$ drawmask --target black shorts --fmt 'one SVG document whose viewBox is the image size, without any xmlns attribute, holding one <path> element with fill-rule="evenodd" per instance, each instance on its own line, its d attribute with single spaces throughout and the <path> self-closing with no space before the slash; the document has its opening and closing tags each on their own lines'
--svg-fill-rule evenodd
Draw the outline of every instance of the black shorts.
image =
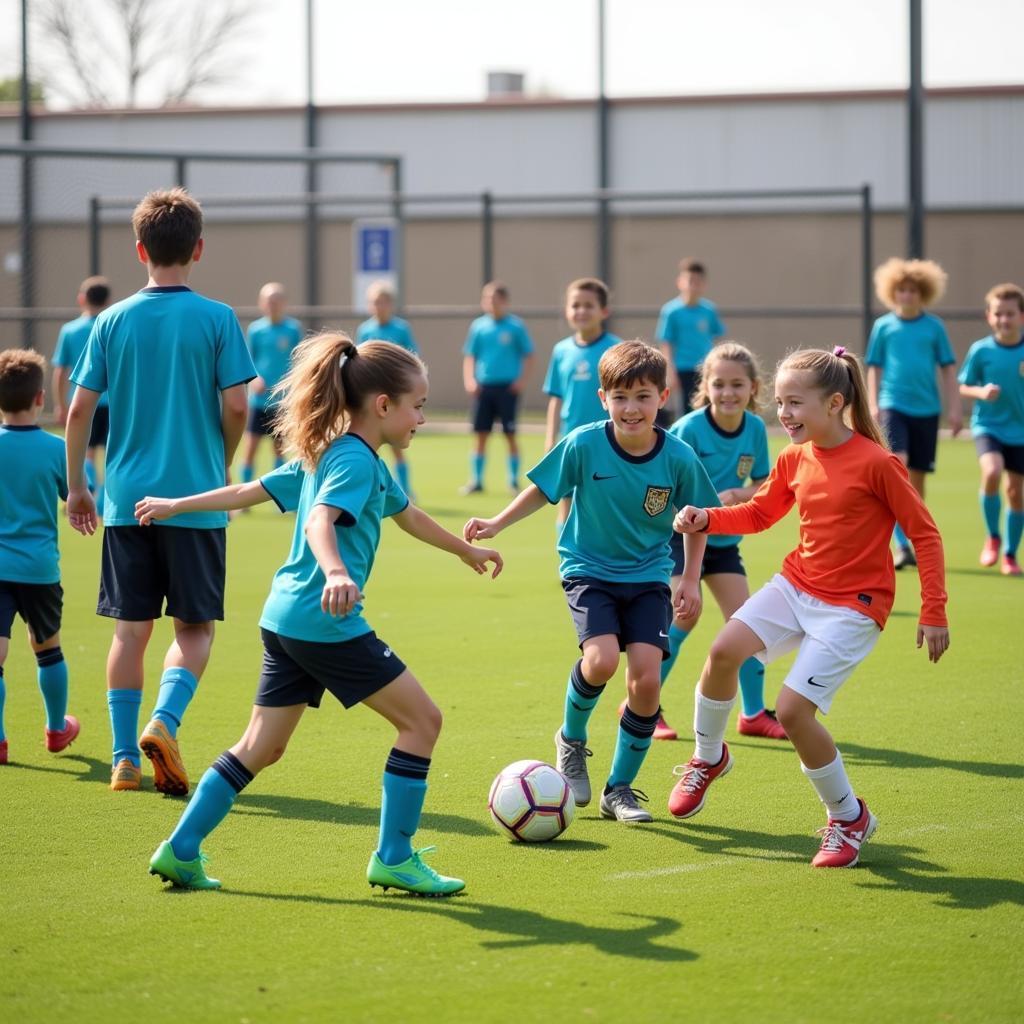
<svg viewBox="0 0 1024 1024">
<path fill-rule="evenodd" d="M 286 637 L 266 629 L 261 629 L 264 651 L 263 664 L 254 705 L 266 707 L 288 707 L 301 704 L 319 708 L 323 694 L 326 689 L 346 708 L 353 707 L 391 683 L 406 670 L 406 665 L 373 631 L 348 641 L 331 643 L 305 641 Z"/>
<path fill-rule="evenodd" d="M 273 422 L 277 409 L 272 408 L 261 408 L 250 405 L 246 429 L 248 433 L 264 436 L 270 436 L 274 435 Z"/>
<path fill-rule="evenodd" d="M 973 438 L 978 456 L 994 452 L 1000 454 L 1003 458 L 1005 470 L 1018 474 L 1024 474 L 1024 445 L 1007 445 L 991 435 L 983 434 Z"/>
<path fill-rule="evenodd" d="M 939 421 L 939 415 L 921 417 L 908 415 L 893 409 L 882 409 L 879 416 L 880 424 L 893 452 L 906 454 L 908 468 L 919 472 L 932 473 L 935 467 Z"/>
<path fill-rule="evenodd" d="M 109 406 L 104 405 L 95 407 L 88 443 L 88 448 L 106 447 L 109 430 Z"/>
<path fill-rule="evenodd" d="M 516 434 L 516 418 L 519 396 L 510 390 L 512 383 L 481 385 L 480 393 L 476 396 L 472 414 L 472 428 L 474 433 L 491 433 L 495 420 L 500 421 L 504 434 Z"/>
<path fill-rule="evenodd" d="M 618 637 L 620 650 L 632 643 L 646 643 L 662 649 L 664 659 L 669 656 L 668 631 L 672 619 L 671 592 L 666 584 L 657 582 L 617 583 L 585 577 L 562 580 L 562 584 L 581 648 L 585 640 L 595 636 L 614 635 Z"/>
<path fill-rule="evenodd" d="M 17 613 L 28 625 L 35 643 L 41 644 L 60 631 L 62 619 L 63 591 L 60 583 L 40 584 L 0 581 L 0 637 L 10 638 L 14 618 Z"/>
<path fill-rule="evenodd" d="M 685 415 L 691 411 L 691 401 L 697 390 L 703 370 L 699 366 L 692 369 L 677 369 L 679 402 L 679 416 Z"/>
<path fill-rule="evenodd" d="M 701 577 L 723 574 L 747 575 L 737 543 L 726 546 L 712 546 L 710 543 L 706 546 L 702 564 Z M 673 562 L 672 576 L 682 575 L 685 567 L 685 558 L 683 536 L 674 532 L 670 542 Z"/>
<path fill-rule="evenodd" d="M 147 621 L 162 617 L 166 598 L 166 614 L 191 624 L 223 619 L 226 552 L 226 530 L 163 526 L 113 526 L 104 528 L 98 614 L 125 621 Z"/>
</svg>

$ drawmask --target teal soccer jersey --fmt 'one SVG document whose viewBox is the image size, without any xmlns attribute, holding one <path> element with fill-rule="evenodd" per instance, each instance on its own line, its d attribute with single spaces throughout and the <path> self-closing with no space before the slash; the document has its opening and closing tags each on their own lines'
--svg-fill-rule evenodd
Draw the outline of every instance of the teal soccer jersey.
<svg viewBox="0 0 1024 1024">
<path fill-rule="evenodd" d="M 655 447 L 646 456 L 632 456 L 617 443 L 611 422 L 589 424 L 570 432 L 527 475 L 552 504 L 572 495 L 571 511 L 558 539 L 561 578 L 589 577 L 611 582 L 669 582 L 672 567 L 669 544 L 675 510 L 689 504 L 705 507 L 720 505 L 712 483 L 693 450 L 684 442 L 657 427 Z"/>
<path fill-rule="evenodd" d="M 133 512 L 137 501 L 148 494 L 179 498 L 225 485 L 225 459 L 220 391 L 247 382 L 257 375 L 237 319 L 231 307 L 204 297 L 183 286 L 148 287 L 103 311 L 97 318 L 86 348 L 71 375 L 75 383 L 97 392 L 108 391 L 110 398 L 110 427 L 106 458 L 104 522 L 107 526 L 137 525 Z M 192 512 L 173 517 L 163 524 L 168 527 L 217 528 L 228 525 L 226 512 Z"/>
<path fill-rule="evenodd" d="M 705 406 L 682 417 L 670 428 L 669 433 L 681 438 L 691 446 L 707 471 L 716 492 L 747 485 L 750 480 L 760 480 L 768 477 L 771 467 L 765 423 L 761 418 L 746 411 L 741 425 L 734 433 L 726 432 L 714 422 L 709 407 Z M 723 547 L 739 543 L 741 536 L 708 535 L 708 545 Z"/>
<path fill-rule="evenodd" d="M 992 402 L 974 400 L 971 424 L 972 436 L 989 435 L 1007 445 L 1024 445 L 1024 337 L 1014 346 L 1003 346 L 990 336 L 975 342 L 971 347 L 959 374 L 959 382 L 973 387 L 996 383 L 1000 388 L 999 398 Z"/>
<path fill-rule="evenodd" d="M 482 385 L 508 384 L 516 380 L 520 375 L 523 359 L 533 351 L 532 341 L 523 321 L 515 315 L 509 315 L 498 321 L 486 314 L 475 319 L 471 325 L 464 347 L 464 355 L 475 358 L 475 380 Z"/>
<path fill-rule="evenodd" d="M 58 539 L 57 502 L 67 498 L 65 446 L 62 439 L 47 433 L 37 426 L 0 426 L 0 542 L 0 581 L 51 585 L 60 581 Z"/>
<path fill-rule="evenodd" d="M 52 363 L 56 367 L 66 367 L 69 372 L 73 370 L 87 343 L 95 318 L 83 315 L 75 320 L 69 322 L 61 327 Z M 108 405 L 108 395 L 104 392 L 97 403 L 99 408 Z M 74 383 L 69 383 L 67 397 L 69 405 L 73 397 L 75 388 Z"/>
<path fill-rule="evenodd" d="M 371 340 L 381 340 L 388 341 L 401 346 L 414 354 L 419 354 L 419 350 L 408 322 L 401 318 L 394 317 L 385 324 L 381 324 L 376 318 L 371 317 L 359 325 L 355 338 L 356 344 L 360 345 Z"/>
<path fill-rule="evenodd" d="M 692 305 L 687 305 L 678 297 L 665 304 L 662 308 L 656 330 L 656 340 L 670 346 L 674 356 L 675 370 L 691 371 L 701 365 L 713 346 L 714 341 L 725 335 L 725 328 L 718 316 L 717 307 L 708 299 L 701 299 Z"/>
<path fill-rule="evenodd" d="M 273 409 L 280 399 L 271 397 L 271 391 L 289 370 L 292 352 L 302 339 L 302 330 L 298 321 L 292 318 L 286 318 L 275 324 L 266 316 L 251 323 L 246 334 L 256 371 L 266 384 L 266 390 L 259 394 L 249 393 L 249 407 L 261 409 Z"/>
<path fill-rule="evenodd" d="M 606 331 L 589 345 L 580 344 L 573 335 L 558 342 L 553 348 L 543 387 L 544 393 L 562 400 L 560 436 L 564 436 L 577 427 L 609 418 L 598 396 L 599 383 L 598 366 L 601 355 L 622 339 Z"/>
<path fill-rule="evenodd" d="M 936 368 L 955 364 L 956 360 L 943 323 L 939 318 L 926 312 L 912 320 L 903 320 L 893 312 L 876 319 L 871 334 L 865 359 L 866 365 L 880 368 L 882 373 L 879 394 L 879 408 L 894 410 L 909 416 L 925 417 L 938 415 L 941 411 L 941 402 L 936 379 Z"/>
<path fill-rule="evenodd" d="M 291 548 L 286 563 L 276 572 L 259 625 L 291 639 L 330 643 L 351 640 L 372 630 L 362 615 L 362 603 L 358 603 L 345 617 L 332 617 L 321 610 L 321 600 L 325 579 L 305 535 L 305 524 L 314 506 L 327 505 L 341 512 L 335 527 L 338 551 L 353 581 L 363 591 L 372 569 L 384 518 L 403 512 L 409 501 L 377 454 L 357 435 L 347 434 L 335 440 L 322 455 L 314 472 L 306 472 L 298 459 L 261 478 L 261 483 L 282 511 L 297 512 Z"/>
</svg>

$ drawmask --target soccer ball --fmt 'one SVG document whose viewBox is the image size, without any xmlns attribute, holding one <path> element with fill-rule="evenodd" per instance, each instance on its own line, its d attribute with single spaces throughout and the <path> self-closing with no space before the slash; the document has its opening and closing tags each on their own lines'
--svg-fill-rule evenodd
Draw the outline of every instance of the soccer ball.
<svg viewBox="0 0 1024 1024">
<path fill-rule="evenodd" d="M 575 797 L 564 776 L 548 763 L 532 760 L 521 760 L 509 765 L 498 774 L 490 789 L 488 805 L 492 819 L 500 831 L 514 839 L 526 842 L 540 842 L 553 839 L 562 833 L 572 821 L 575 811 Z"/>
</svg>

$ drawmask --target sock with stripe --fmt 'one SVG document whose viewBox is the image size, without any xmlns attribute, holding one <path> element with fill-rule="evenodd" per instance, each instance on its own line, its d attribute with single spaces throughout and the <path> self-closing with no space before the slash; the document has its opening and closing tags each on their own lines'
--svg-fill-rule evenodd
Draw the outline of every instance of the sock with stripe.
<svg viewBox="0 0 1024 1024">
<path fill-rule="evenodd" d="M 187 669 L 182 667 L 171 667 L 163 671 L 157 702 L 152 717 L 163 721 L 171 736 L 176 737 L 177 729 L 180 725 L 185 711 L 194 695 L 198 684 L 197 677 Z"/>
<path fill-rule="evenodd" d="M 47 721 L 46 728 L 51 731 L 60 731 L 65 729 L 68 694 L 68 675 L 67 666 L 61 648 L 57 647 L 36 653 L 38 685 L 43 698 Z"/>
<path fill-rule="evenodd" d="M 1015 558 L 1024 530 L 1024 512 L 1008 509 L 1006 517 L 1006 534 L 1005 553 Z"/>
<path fill-rule="evenodd" d="M 382 785 L 383 789 L 379 841 L 377 855 L 384 864 L 392 866 L 402 863 L 412 855 L 412 839 L 418 828 L 427 789 L 427 776 L 431 759 L 392 748 L 389 754 L 383 774 Z"/>
<path fill-rule="evenodd" d="M 695 714 L 694 718 L 695 746 L 695 757 L 711 765 L 717 765 L 723 756 L 723 740 L 732 709 L 735 703 L 735 698 L 725 701 L 714 700 L 703 695 L 698 685 L 695 694 Z"/>
<path fill-rule="evenodd" d="M 139 716 L 142 700 L 142 691 L 134 689 L 112 689 L 107 691 L 107 699 L 113 738 L 113 765 L 124 759 L 128 759 L 138 768 L 141 763 L 141 753 L 138 745 L 139 723 Z"/>
<path fill-rule="evenodd" d="M 574 664 L 569 676 L 567 687 L 562 735 L 568 740 L 583 741 L 587 740 L 587 726 L 589 719 L 603 692 L 605 685 L 593 686 L 584 678 L 581 659 Z"/>
<path fill-rule="evenodd" d="M 471 470 L 471 482 L 476 486 L 482 486 L 485 466 L 485 455 L 473 453 L 470 458 Z"/>
<path fill-rule="evenodd" d="M 193 861 L 199 854 L 201 843 L 224 819 L 234 803 L 236 797 L 252 780 L 254 776 L 231 751 L 225 751 L 203 775 L 190 801 L 170 838 L 170 842 L 175 855 L 180 861 Z"/>
<path fill-rule="evenodd" d="M 250 483 L 254 478 L 254 466 L 251 464 L 245 464 L 241 467 L 240 474 L 241 483 Z"/>
<path fill-rule="evenodd" d="M 627 706 L 620 720 L 616 746 L 610 775 L 607 784 L 608 788 L 623 784 L 631 785 L 638 774 L 650 747 L 660 711 L 650 716 L 642 716 L 633 711 Z"/>
<path fill-rule="evenodd" d="M 911 544 L 907 536 L 900 525 L 898 523 L 894 525 L 893 537 L 897 545 L 902 548 L 910 548 Z"/>
<path fill-rule="evenodd" d="M 676 662 L 681 646 L 689 635 L 688 631 L 682 629 L 673 624 L 669 628 L 669 657 L 661 662 L 661 681 L 664 685 Z"/>
<path fill-rule="evenodd" d="M 408 463 L 402 462 L 395 465 L 395 474 L 400 487 L 407 496 L 410 494 L 410 473 Z"/>
<path fill-rule="evenodd" d="M 4 676 L 4 671 L 3 666 L 0 666 L 0 741 L 4 741 L 6 738 L 4 723 L 4 711 L 6 699 L 6 686 Z"/>
<path fill-rule="evenodd" d="M 1001 498 L 998 492 L 990 495 L 983 493 L 979 495 L 979 501 L 988 536 L 998 539 L 1000 535 L 999 523 L 1001 512 Z"/>
<path fill-rule="evenodd" d="M 739 672 L 739 681 L 742 709 L 742 714 L 747 717 L 752 717 L 764 710 L 764 666 L 756 657 L 750 657 L 741 666 Z"/>
<path fill-rule="evenodd" d="M 508 469 L 508 479 L 510 486 L 514 487 L 518 485 L 520 470 L 520 457 L 517 455 L 509 455 L 507 463 Z"/>
<path fill-rule="evenodd" d="M 859 802 L 853 791 L 845 770 L 841 755 L 837 750 L 835 759 L 829 764 L 817 769 L 810 769 L 801 764 L 802 769 L 814 788 L 820 800 L 826 807 L 829 819 L 847 821 L 854 821 L 860 814 Z"/>
</svg>

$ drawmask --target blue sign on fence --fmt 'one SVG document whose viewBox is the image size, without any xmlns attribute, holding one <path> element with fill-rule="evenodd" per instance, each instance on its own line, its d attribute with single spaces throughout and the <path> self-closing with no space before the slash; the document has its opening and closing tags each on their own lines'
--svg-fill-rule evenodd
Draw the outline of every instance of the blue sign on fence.
<svg viewBox="0 0 1024 1024">
<path fill-rule="evenodd" d="M 368 311 L 366 296 L 367 289 L 376 282 L 385 281 L 397 294 L 398 278 L 399 250 L 400 242 L 397 222 L 386 218 L 355 220 L 352 228 L 353 254 L 352 305 L 362 312 Z"/>
<path fill-rule="evenodd" d="M 360 228 L 360 251 L 359 270 L 368 273 L 386 273 L 393 270 L 393 242 L 394 230 L 392 226 L 365 226 Z"/>
</svg>

